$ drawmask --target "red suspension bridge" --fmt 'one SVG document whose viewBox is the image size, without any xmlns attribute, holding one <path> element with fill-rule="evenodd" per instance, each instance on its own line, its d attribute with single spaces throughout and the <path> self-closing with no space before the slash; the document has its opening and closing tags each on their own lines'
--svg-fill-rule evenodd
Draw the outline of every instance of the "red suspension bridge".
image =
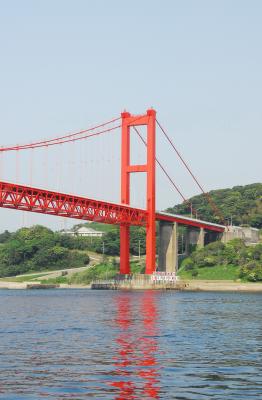
<svg viewBox="0 0 262 400">
<path fill-rule="evenodd" d="M 146 273 L 151 275 L 156 269 L 156 221 L 160 221 L 162 228 L 160 232 L 160 253 L 162 252 L 162 268 L 166 268 L 168 263 L 167 258 L 167 253 L 172 245 L 172 233 L 166 238 L 166 226 L 171 227 L 178 224 L 197 229 L 200 233 L 205 231 L 220 234 L 224 232 L 225 228 L 223 217 L 209 195 L 205 193 L 203 188 L 160 123 L 156 119 L 156 111 L 150 108 L 145 115 L 132 115 L 127 112 L 122 113 L 120 118 L 116 118 L 88 129 L 50 139 L 18 145 L 8 146 L 0 148 L 0 156 L 6 153 L 18 152 L 70 144 L 107 134 L 121 128 L 121 199 L 120 203 L 96 200 L 85 196 L 78 196 L 39 188 L 0 180 L 0 207 L 90 221 L 95 221 L 110 224 L 120 225 L 120 274 L 130 274 L 129 253 L 129 230 L 131 225 L 145 226 L 146 230 Z M 156 156 L 156 128 L 160 129 L 167 141 L 208 201 L 214 213 L 220 219 L 221 225 L 193 218 L 156 212 L 156 166 L 159 166 L 173 187 L 177 191 L 192 213 L 196 213 L 192 205 L 186 198 L 174 180 L 160 161 Z M 130 188 L 131 184 L 131 174 L 146 173 L 146 205 L 145 209 L 131 206 Z M 131 159 L 131 129 L 135 132 L 145 147 L 146 151 L 146 162 L 139 164 L 132 164 Z M 146 139 L 139 130 L 141 126 L 146 126 Z M 175 263 L 176 255 L 172 254 L 171 263 Z M 177 252 L 177 248 L 173 245 L 171 252 Z M 17 160 L 17 176 L 20 168 Z"/>
</svg>

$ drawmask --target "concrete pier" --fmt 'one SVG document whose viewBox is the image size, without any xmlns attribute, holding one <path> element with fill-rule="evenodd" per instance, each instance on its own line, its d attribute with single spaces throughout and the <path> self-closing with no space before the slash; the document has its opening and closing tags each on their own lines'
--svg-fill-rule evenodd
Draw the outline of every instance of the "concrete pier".
<svg viewBox="0 0 262 400">
<path fill-rule="evenodd" d="M 205 232 L 203 228 L 200 228 L 197 241 L 197 248 L 200 249 L 204 247 L 205 243 Z"/>
<path fill-rule="evenodd" d="M 191 251 L 195 249 L 201 249 L 210 243 L 221 240 L 226 243 L 229 240 L 236 238 L 241 238 L 248 244 L 259 243 L 259 230 L 254 228 L 242 227 L 228 227 L 224 233 L 217 231 L 212 231 L 201 227 L 187 226 L 183 231 L 182 251 L 184 256 L 189 256 Z M 159 236 L 158 271 L 173 272 L 177 271 L 178 267 L 178 224 L 174 222 L 160 220 L 159 225 Z"/>
<path fill-rule="evenodd" d="M 186 227 L 185 234 L 184 233 L 185 243 L 185 256 L 189 256 L 190 254 L 190 231 L 189 227 Z"/>
<path fill-rule="evenodd" d="M 158 269 L 159 271 L 174 272 L 178 269 L 178 242 L 177 223 L 173 223 L 164 221 L 160 221 L 159 226 L 159 248 Z"/>
</svg>

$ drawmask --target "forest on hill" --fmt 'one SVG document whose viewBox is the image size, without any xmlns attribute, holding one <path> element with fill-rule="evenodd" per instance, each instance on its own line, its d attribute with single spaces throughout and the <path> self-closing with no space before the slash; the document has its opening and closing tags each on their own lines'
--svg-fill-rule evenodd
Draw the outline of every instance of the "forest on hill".
<svg viewBox="0 0 262 400">
<path fill-rule="evenodd" d="M 230 189 L 222 189 L 210 191 L 209 194 L 212 199 L 226 220 L 233 223 L 233 225 L 249 225 L 261 229 L 262 227 L 262 183 L 256 183 L 243 186 L 235 186 Z M 167 212 L 172 213 L 186 215 L 190 216 L 191 212 L 190 202 L 192 204 L 193 209 L 197 211 L 198 218 L 218 223 L 220 222 L 219 217 L 215 216 L 213 211 L 206 198 L 205 195 L 201 194 L 193 197 L 189 199 L 188 203 L 184 203 L 176 205 L 167 209 Z"/>
<path fill-rule="evenodd" d="M 59 232 L 55 232 L 43 226 L 38 225 L 27 228 L 22 228 L 13 233 L 6 231 L 0 234 L 0 278 L 3 277 L 33 272 L 38 272 L 46 270 L 57 270 L 61 269 L 83 267 L 89 264 L 89 259 L 88 252 L 91 251 L 110 256 L 115 256 L 119 255 L 120 244 L 119 231 L 119 227 L 94 223 L 93 228 L 104 230 L 105 232 L 104 236 L 95 238 L 89 237 L 73 236 Z M 145 229 L 142 227 L 131 227 L 130 253 L 136 255 L 145 253 Z"/>
<path fill-rule="evenodd" d="M 83 267 L 89 263 L 89 257 L 85 250 L 87 249 L 88 245 L 82 238 L 76 238 L 56 233 L 45 227 L 37 225 L 30 228 L 22 228 L 13 233 L 6 231 L 0 234 L 0 277 L 11 276 L 30 272 L 59 269 L 79 267 Z"/>
</svg>

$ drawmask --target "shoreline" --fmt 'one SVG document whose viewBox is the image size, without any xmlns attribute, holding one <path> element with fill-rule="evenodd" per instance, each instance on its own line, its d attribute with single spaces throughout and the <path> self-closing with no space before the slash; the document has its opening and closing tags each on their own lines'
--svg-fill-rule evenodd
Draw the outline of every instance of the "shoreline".
<svg viewBox="0 0 262 400">
<path fill-rule="evenodd" d="M 186 284 L 184 291 L 219 291 L 246 292 L 262 292 L 262 282 L 238 282 L 226 280 L 183 280 Z"/>
<path fill-rule="evenodd" d="M 169 290 L 188 291 L 197 292 L 201 291 L 208 292 L 219 291 L 223 292 L 227 291 L 234 292 L 245 292 L 262 293 L 262 282 L 240 282 L 221 280 L 180 280 L 178 286 L 173 288 L 168 288 Z M 32 282 L 18 282 L 0 281 L 0 289 L 17 290 L 27 290 L 34 289 L 34 285 L 36 289 L 42 289 L 46 290 L 54 288 L 57 289 L 91 289 L 91 285 L 69 285 L 65 284 L 51 285 L 40 285 L 38 284 L 32 285 Z M 145 287 L 141 287 L 125 288 L 120 288 L 117 290 L 166 290 L 165 288 Z"/>
</svg>

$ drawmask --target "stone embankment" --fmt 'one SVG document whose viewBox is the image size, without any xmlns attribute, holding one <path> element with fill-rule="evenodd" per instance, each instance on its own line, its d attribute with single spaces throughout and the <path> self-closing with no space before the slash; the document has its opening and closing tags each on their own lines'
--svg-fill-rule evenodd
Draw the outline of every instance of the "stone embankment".
<svg viewBox="0 0 262 400">
<path fill-rule="evenodd" d="M 116 279 L 112 280 L 96 280 L 91 283 L 91 289 L 117 290 L 145 290 L 149 289 L 154 290 L 185 290 L 187 283 L 178 280 L 174 281 L 153 281 L 150 276 L 142 274 L 135 274 L 137 275 L 120 276 Z"/>
</svg>

